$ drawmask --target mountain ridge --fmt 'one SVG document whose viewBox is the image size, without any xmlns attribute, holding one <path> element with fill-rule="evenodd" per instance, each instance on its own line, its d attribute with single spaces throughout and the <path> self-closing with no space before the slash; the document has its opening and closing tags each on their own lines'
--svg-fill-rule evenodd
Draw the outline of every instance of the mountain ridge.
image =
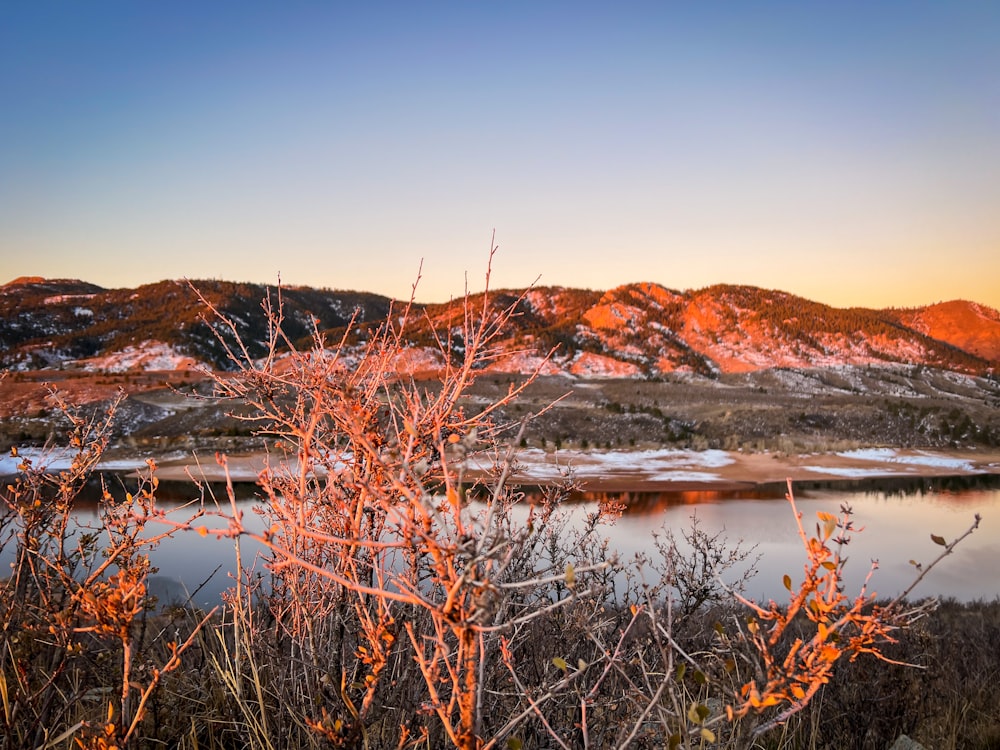
<svg viewBox="0 0 1000 750">
<path fill-rule="evenodd" d="M 992 373 L 1000 363 L 1000 311 L 973 301 L 952 300 L 914 308 L 838 308 L 782 291 L 746 285 L 719 284 L 683 292 L 652 282 L 637 282 L 602 291 L 558 286 L 532 287 L 526 291 L 496 290 L 489 297 L 493 309 L 515 305 L 515 314 L 501 344 L 512 356 L 495 368 L 508 372 L 530 371 L 543 362 L 550 373 L 583 377 L 652 377 L 679 371 L 711 376 L 768 369 L 903 364 L 978 374 Z M 266 316 L 260 302 L 268 295 L 282 301 L 284 330 L 291 340 L 305 343 L 314 329 L 358 345 L 401 302 L 373 293 L 298 286 L 282 287 L 215 280 L 166 280 L 133 288 L 107 289 L 80 280 L 21 277 L 0 286 L 0 367 L 23 370 L 74 367 L 96 370 L 185 369 L 200 363 L 219 370 L 227 367 L 225 349 L 203 319 L 210 305 L 234 322 L 253 356 L 263 356 L 267 337 Z M 412 351 L 399 368 L 407 372 L 428 371 L 443 366 L 445 357 L 460 357 L 464 344 L 453 335 L 441 352 L 429 327 L 449 328 L 464 300 L 445 303 L 418 304 L 408 339 Z M 482 309 L 483 294 L 470 295 L 473 309 Z"/>
</svg>

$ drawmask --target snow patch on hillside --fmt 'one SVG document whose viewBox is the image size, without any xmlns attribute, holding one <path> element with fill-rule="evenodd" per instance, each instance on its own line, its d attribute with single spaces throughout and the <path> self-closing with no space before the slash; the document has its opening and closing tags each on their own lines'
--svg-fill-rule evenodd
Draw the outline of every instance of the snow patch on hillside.
<svg viewBox="0 0 1000 750">
<path fill-rule="evenodd" d="M 444 362 L 440 350 L 430 347 L 410 347 L 400 351 L 393 361 L 393 369 L 398 373 L 408 375 L 415 375 L 419 373 L 435 372 L 443 368 Z"/>
<path fill-rule="evenodd" d="M 569 365 L 568 369 L 570 374 L 580 377 L 593 378 L 624 378 L 637 377 L 642 374 L 641 368 L 634 364 L 622 361 L 613 357 L 601 355 L 590 352 L 579 352 Z"/>
<path fill-rule="evenodd" d="M 180 352 L 170 345 L 158 341 L 148 340 L 134 346 L 131 345 L 120 351 L 98 357 L 76 360 L 74 364 L 82 370 L 119 373 L 138 370 L 147 371 L 168 371 L 193 369 L 204 366 L 202 362 Z"/>
<path fill-rule="evenodd" d="M 565 374 L 564 370 L 553 360 L 533 352 L 519 351 L 501 357 L 487 366 L 486 371 L 509 374 L 537 373 L 541 375 L 560 375 Z"/>
</svg>

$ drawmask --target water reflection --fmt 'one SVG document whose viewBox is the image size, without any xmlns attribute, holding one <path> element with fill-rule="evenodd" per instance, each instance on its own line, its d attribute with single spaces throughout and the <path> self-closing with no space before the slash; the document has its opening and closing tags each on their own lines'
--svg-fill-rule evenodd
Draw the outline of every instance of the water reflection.
<svg viewBox="0 0 1000 750">
<path fill-rule="evenodd" d="M 1000 476 L 972 476 L 945 478 L 900 478 L 798 482 L 795 486 L 796 499 L 808 530 L 820 511 L 836 513 L 843 504 L 853 508 L 856 527 L 865 529 L 850 544 L 846 594 L 856 591 L 867 573 L 871 559 L 880 560 L 873 587 L 882 596 L 896 596 L 915 576 L 911 559 L 927 564 L 942 551 L 929 538 L 935 533 L 951 540 L 966 530 L 977 512 L 984 518 L 981 528 L 925 579 L 914 595 L 952 596 L 961 600 L 992 599 L 1000 595 Z M 754 544 L 762 555 L 757 575 L 746 593 L 760 599 L 783 596 L 782 576 L 800 574 L 804 560 L 793 515 L 784 496 L 784 483 L 737 488 L 667 492 L 575 492 L 568 498 L 573 516 L 581 519 L 599 503 L 621 505 L 623 515 L 605 531 L 612 549 L 625 561 L 638 553 L 655 554 L 651 532 L 666 529 L 678 533 L 690 527 L 694 516 L 705 533 L 721 532 L 733 543 Z M 216 603 L 221 593 L 233 584 L 234 541 L 181 533 L 151 552 L 152 563 L 159 568 L 159 586 L 172 595 L 201 588 L 195 600 L 202 605 Z M 228 506 L 224 483 L 196 487 L 193 483 L 162 481 L 156 493 L 163 507 L 180 506 L 205 499 L 207 509 L 213 510 L 213 497 Z M 75 512 L 81 526 L 97 523 L 101 483 L 95 479 L 82 494 Z M 235 490 L 247 524 L 262 524 L 251 508 L 261 502 L 254 484 L 237 484 Z M 111 475 L 104 478 L 114 494 L 136 489 L 134 481 Z M 244 540 L 242 548 L 244 563 L 252 563 L 260 549 Z M 526 501 L 539 502 L 542 496 L 538 489 L 524 488 Z M 0 563 L 8 565 L 13 553 L 9 546 L 0 552 Z M 199 522 L 210 528 L 219 524 L 210 519 Z"/>
</svg>

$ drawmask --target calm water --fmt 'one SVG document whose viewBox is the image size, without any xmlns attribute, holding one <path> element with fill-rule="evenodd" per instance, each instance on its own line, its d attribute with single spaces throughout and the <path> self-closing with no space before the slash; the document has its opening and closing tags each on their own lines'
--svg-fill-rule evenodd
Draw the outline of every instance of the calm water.
<svg viewBox="0 0 1000 750">
<path fill-rule="evenodd" d="M 975 477 L 949 480 L 919 480 L 797 485 L 796 497 L 807 531 L 813 528 L 818 510 L 836 514 L 844 503 L 853 507 L 855 526 L 863 529 L 848 546 L 847 595 L 856 592 L 875 557 L 881 564 L 870 585 L 880 596 L 893 597 L 914 579 L 912 560 L 927 564 L 943 550 L 929 539 L 932 532 L 950 541 L 968 528 L 977 512 L 983 519 L 979 529 L 921 583 L 911 596 L 941 595 L 963 600 L 992 599 L 1000 595 L 1000 477 Z M 791 508 L 784 498 L 784 488 L 775 486 L 740 492 L 626 493 L 577 497 L 569 512 L 581 519 L 601 499 L 613 499 L 628 506 L 621 518 L 604 532 L 623 561 L 640 552 L 652 553 L 651 531 L 667 528 L 678 532 L 690 528 L 693 515 L 707 534 L 722 531 L 729 542 L 756 545 L 758 573 L 747 589 L 747 595 L 760 599 L 783 597 L 782 577 L 786 574 L 799 581 L 804 559 Z M 194 600 L 203 605 L 218 603 L 220 593 L 232 585 L 234 542 L 189 533 L 161 543 L 150 556 L 159 570 L 151 588 L 163 598 L 197 592 Z M 181 503 L 195 495 L 189 484 L 163 482 L 160 489 L 161 503 Z M 248 522 L 256 522 L 252 485 L 240 488 L 247 499 L 240 502 Z M 96 520 L 96 506 L 82 502 L 78 514 L 81 523 Z M 244 540 L 242 548 L 244 564 L 251 562 L 256 548 Z M 7 567 L 12 550 L 0 551 L 0 563 Z M 218 526 L 218 521 L 207 521 L 209 527 Z"/>
<path fill-rule="evenodd" d="M 1000 480 L 958 481 L 878 488 L 873 487 L 843 489 L 796 487 L 796 503 L 807 532 L 814 531 L 817 511 L 837 514 L 843 504 L 852 507 L 856 532 L 847 548 L 846 594 L 857 593 L 875 558 L 880 562 L 869 587 L 883 597 L 894 597 L 916 578 L 910 559 L 927 565 L 944 549 L 930 540 L 931 533 L 942 536 L 949 542 L 969 528 L 977 512 L 983 517 L 978 529 L 933 570 L 911 594 L 911 598 L 934 595 L 967 601 L 1000 597 Z M 784 487 L 772 491 L 735 493 L 704 492 L 630 496 L 630 508 L 608 533 L 614 547 L 625 558 L 649 548 L 650 531 L 662 527 L 678 530 L 690 528 L 692 515 L 698 517 L 700 528 L 709 533 L 720 531 L 731 541 L 754 545 L 761 556 L 757 566 L 758 573 L 747 588 L 747 595 L 758 600 L 787 597 L 781 578 L 787 573 L 797 582 L 801 579 L 805 557 L 791 508 L 784 496 Z"/>
</svg>

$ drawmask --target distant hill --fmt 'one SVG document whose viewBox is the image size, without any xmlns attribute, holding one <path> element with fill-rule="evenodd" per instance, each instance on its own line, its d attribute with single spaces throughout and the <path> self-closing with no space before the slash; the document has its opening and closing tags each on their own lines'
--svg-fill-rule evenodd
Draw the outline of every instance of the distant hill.
<svg viewBox="0 0 1000 750">
<path fill-rule="evenodd" d="M 748 286 L 722 285 L 680 292 L 652 283 L 635 283 L 602 292 L 558 287 L 533 288 L 525 294 L 503 342 L 511 356 L 494 367 L 504 371 L 532 370 L 551 349 L 557 349 L 545 371 L 583 377 L 653 377 L 676 370 L 709 375 L 780 368 L 825 368 L 843 365 L 909 364 L 980 374 L 1000 366 L 1000 312 L 972 302 L 954 301 L 910 309 L 835 308 L 783 292 Z M 132 289 L 107 290 L 86 282 L 23 277 L 0 287 L 0 366 L 16 369 L 63 367 L 118 370 L 187 368 L 199 363 L 224 370 L 228 365 L 225 349 L 202 319 L 207 310 L 187 282 L 165 281 Z M 284 331 L 290 340 L 303 342 L 315 326 L 334 340 L 363 338 L 367 329 L 385 319 L 394 303 L 390 298 L 363 292 L 294 287 L 281 289 Z M 264 355 L 268 332 L 261 301 L 269 294 L 276 306 L 278 292 L 263 285 L 220 281 L 193 281 L 206 300 L 234 323 L 253 357 Z M 400 368 L 429 371 L 442 364 L 443 356 L 430 332 L 432 324 L 442 331 L 456 324 L 461 303 L 419 306 L 409 335 L 412 351 Z M 492 292 L 490 302 L 496 308 L 517 302 L 520 292 Z M 447 356 L 461 357 L 463 342 L 452 336 Z M 476 308 L 482 307 L 482 296 L 472 298 Z M 353 317 L 356 327 L 346 330 Z"/>
<path fill-rule="evenodd" d="M 24 369 L 64 366 L 71 363 L 92 369 L 102 369 L 100 359 L 109 357 L 120 365 L 122 352 L 134 352 L 132 359 L 142 369 L 151 369 L 141 352 L 151 349 L 160 353 L 159 363 L 173 358 L 188 365 L 200 362 L 224 370 L 228 363 L 225 348 L 202 319 L 209 311 L 191 287 L 197 288 L 207 302 L 235 323 L 252 356 L 264 356 L 268 337 L 267 320 L 261 303 L 269 294 L 277 307 L 277 290 L 262 285 L 221 281 L 164 281 L 131 289 L 106 289 L 80 281 L 20 279 L 0 287 L 0 366 Z M 293 340 L 309 336 L 315 324 L 320 330 L 346 326 L 353 316 L 360 322 L 385 319 L 392 301 L 379 295 L 295 287 L 281 288 L 284 332 Z"/>
</svg>

